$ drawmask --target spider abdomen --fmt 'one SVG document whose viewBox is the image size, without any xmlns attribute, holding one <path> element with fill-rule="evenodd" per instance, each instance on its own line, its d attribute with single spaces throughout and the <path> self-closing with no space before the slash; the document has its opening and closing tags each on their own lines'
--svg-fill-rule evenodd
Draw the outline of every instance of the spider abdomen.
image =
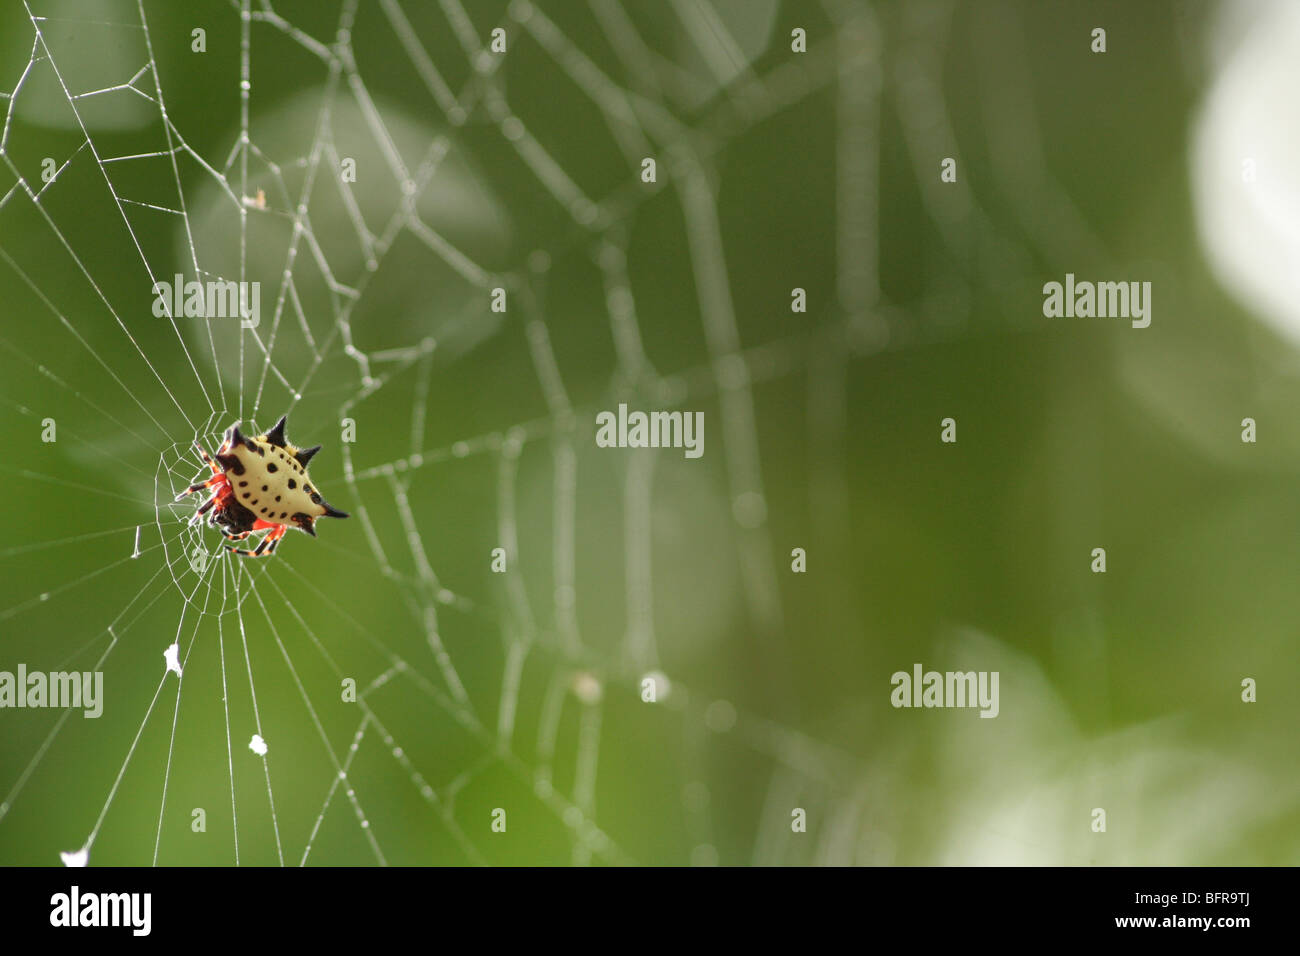
<svg viewBox="0 0 1300 956">
<path fill-rule="evenodd" d="M 271 430 L 254 438 L 244 436 L 236 424 L 227 429 L 214 461 L 199 445 L 199 452 L 214 472 L 208 481 L 190 486 L 180 497 L 206 487 L 214 489 L 212 496 L 199 510 L 198 515 L 211 511 L 209 522 L 220 526 L 228 538 L 242 538 L 255 531 L 268 530 L 256 550 L 250 552 L 234 549 L 238 554 L 271 554 L 288 527 L 295 527 L 315 537 L 314 523 L 317 517 L 349 517 L 325 501 L 313 484 L 306 465 L 322 446 L 300 449 L 288 443 L 285 437 L 286 418 L 282 417 Z"/>
</svg>

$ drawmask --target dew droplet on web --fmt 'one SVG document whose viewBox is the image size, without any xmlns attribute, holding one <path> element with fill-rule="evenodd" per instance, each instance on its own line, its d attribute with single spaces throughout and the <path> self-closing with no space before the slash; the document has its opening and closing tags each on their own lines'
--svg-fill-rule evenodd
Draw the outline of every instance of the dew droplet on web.
<svg viewBox="0 0 1300 956">
<path fill-rule="evenodd" d="M 707 785 L 700 781 L 691 781 L 684 786 L 682 792 L 682 801 L 685 808 L 692 812 L 702 812 L 709 806 L 710 796 Z"/>
<path fill-rule="evenodd" d="M 509 141 L 518 141 L 525 134 L 525 129 L 521 120 L 515 116 L 509 116 L 504 119 L 501 124 L 502 133 Z"/>
<path fill-rule="evenodd" d="M 583 837 L 593 850 L 599 853 L 608 851 L 610 844 L 610 839 L 594 824 L 589 822 L 582 828 Z"/>
<path fill-rule="evenodd" d="M 686 384 L 680 377 L 669 376 L 662 379 L 659 385 L 659 396 L 661 401 L 670 404 L 676 404 L 685 400 L 688 392 Z"/>
<path fill-rule="evenodd" d="M 717 866 L 719 861 L 718 851 L 712 844 L 701 844 L 692 849 L 691 854 L 691 866 L 706 867 Z"/>
<path fill-rule="evenodd" d="M 715 365 L 719 387 L 729 390 L 736 390 L 746 387 L 750 382 L 750 373 L 744 358 L 734 354 L 721 357 Z"/>
<path fill-rule="evenodd" d="M 718 733 L 725 733 L 733 728 L 737 719 L 737 713 L 735 707 L 727 700 L 720 699 L 712 702 L 705 711 L 704 717 L 706 726 L 711 730 Z"/>
<path fill-rule="evenodd" d="M 593 674 L 587 671 L 581 671 L 574 675 L 571 685 L 574 695 L 584 704 L 593 705 L 599 702 L 603 695 L 603 688 L 600 680 Z"/>
<path fill-rule="evenodd" d="M 746 491 L 735 497 L 732 507 L 734 519 L 742 527 L 748 529 L 758 528 L 763 524 L 766 518 L 766 505 L 764 497 L 759 493 L 752 491 Z"/>
</svg>

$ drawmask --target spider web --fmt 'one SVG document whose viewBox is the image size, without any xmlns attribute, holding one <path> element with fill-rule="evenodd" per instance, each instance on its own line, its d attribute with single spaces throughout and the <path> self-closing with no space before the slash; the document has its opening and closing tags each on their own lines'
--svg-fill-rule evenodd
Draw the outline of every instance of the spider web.
<svg viewBox="0 0 1300 956">
<path fill-rule="evenodd" d="M 831 554 L 847 552 L 847 370 L 893 340 L 877 277 L 880 101 L 885 94 L 874 8 L 850 1 L 791 7 L 682 0 L 635 16 L 615 1 L 339 5 L 240 1 L 183 15 L 139 3 L 27 3 L 8 16 L 27 49 L 4 65 L 0 255 L 21 298 L 12 306 L 41 328 L 4 352 L 37 394 L 60 407 L 58 445 L 71 461 L 8 467 L 6 481 L 85 502 L 0 552 L 54 583 L 32 596 L 15 593 L 0 619 L 17 658 L 32 668 L 105 671 L 105 720 L 52 711 L 22 715 L 24 732 L 6 737 L 0 844 L 9 863 L 889 862 L 889 821 L 864 822 L 866 761 L 820 733 L 802 727 L 784 672 L 794 654 L 782 568 L 791 547 L 772 533 L 771 477 L 760 462 L 760 406 L 794 403 L 808 498 L 799 507 Z M 312 467 L 325 496 L 354 518 L 289 537 L 270 561 L 236 560 L 192 518 L 197 501 L 174 501 L 203 470 L 195 439 L 211 450 L 235 420 L 262 431 L 284 412 L 297 445 L 325 445 Z M 823 272 L 763 290 L 777 322 L 742 322 L 755 302 L 733 283 L 727 178 L 811 103 L 827 116 L 820 169 L 833 209 L 807 212 L 826 242 Z M 710 472 L 659 455 L 592 452 L 595 412 L 626 403 L 705 409 Z M 906 124 L 906 116 L 942 116 L 931 30 L 943 34 L 950 4 L 913 4 L 914 75 L 891 94 L 917 165 L 953 152 L 945 122 Z M 261 317 L 257 326 L 148 313 L 155 281 L 260 281 Z M 691 644 L 734 632 L 758 661 L 750 674 L 715 675 Z M 206 28 L 208 49 L 183 69 L 216 78 L 214 104 L 189 95 L 180 63 L 192 28 Z M 83 86 L 76 50 L 112 50 L 120 74 Z M 822 304 L 787 322 L 791 286 L 823 287 Z M 791 840 L 795 805 L 826 821 L 814 843 Z M 969 261 L 971 237 L 931 206 L 958 261 Z M 853 603 L 832 597 L 836 627 L 862 629 Z M 41 402 L 5 401 L 33 427 Z M 794 26 L 808 29 L 809 53 L 791 56 Z M 173 104 L 211 111 L 217 134 Z M 58 147 L 57 176 L 40 178 L 40 160 Z M 43 130 L 23 120 L 25 104 L 46 113 Z M 641 159 L 659 161 L 656 182 L 642 181 Z M 507 572 L 490 571 L 492 549 L 504 550 Z M 504 30 L 507 52 L 492 53 L 489 37 Z M 751 19 L 767 26 L 756 38 L 738 32 Z M 493 810 L 505 809 L 506 833 L 493 831 Z M 42 843 L 20 840 L 41 819 Z"/>
<path fill-rule="evenodd" d="M 834 3 L 815 15 L 821 34 L 805 64 L 777 54 L 760 74 L 709 4 L 677 3 L 672 10 L 704 71 L 674 63 L 617 3 L 570 4 L 624 75 L 612 75 L 539 5 L 516 2 L 490 16 L 448 0 L 435 11 L 387 0 L 371 8 L 352 1 L 300 28 L 288 5 L 243 1 L 193 18 L 209 30 L 209 62 L 238 68 L 222 81 L 239 99 L 233 142 L 221 157 L 193 145 L 199 133 L 168 107 L 180 77 L 164 77 L 157 47 L 190 41 L 147 5 L 24 5 L 31 51 L 5 93 L 3 261 L 29 295 L 21 306 L 57 322 L 98 369 L 93 384 L 6 343 L 52 389 L 82 404 L 59 440 L 81 444 L 96 471 L 113 462 L 121 483 L 22 472 L 114 506 L 127 522 L 5 549 L 11 561 L 52 550 L 65 556 L 59 584 L 4 611 L 7 629 L 49 608 L 73 605 L 85 584 L 112 575 L 116 602 L 85 607 L 55 645 L 58 664 L 106 672 L 106 724 L 135 726 L 124 754 L 56 761 L 100 729 L 65 711 L 38 737 L 0 803 L 0 827 L 10 827 L 46 786 L 69 790 L 62 851 L 86 853 L 92 862 L 327 862 L 646 861 L 602 826 L 596 804 L 601 759 L 624 762 L 633 720 L 684 750 L 669 811 L 683 815 L 691 860 L 717 859 L 704 772 L 709 737 L 733 729 L 753 757 L 780 765 L 772 786 L 797 790 L 845 758 L 660 671 L 651 544 L 656 465 L 635 455 L 610 490 L 621 497 L 626 623 L 615 638 L 596 640 L 579 628 L 579 491 L 594 412 L 621 398 L 670 405 L 716 400 L 743 599 L 762 647 L 778 647 L 783 622 L 756 440 L 754 389 L 820 361 L 822 441 L 841 431 L 844 333 L 876 297 L 872 260 L 870 60 L 837 57 L 863 40 L 867 10 Z M 841 179 L 840 296 L 846 311 L 796 335 L 745 348 L 731 299 L 717 206 L 718 166 L 737 137 L 804 98 L 831 95 L 841 79 L 841 160 L 867 161 Z M 265 428 L 284 411 L 298 444 L 325 443 L 317 480 L 354 512 L 351 555 L 333 526 L 262 563 L 234 560 L 176 495 L 203 470 L 193 440 L 213 449 L 231 420 Z M 680 239 L 697 292 L 706 361 L 661 375 L 646 354 L 629 268 L 631 224 L 670 185 L 680 201 Z M 522 339 L 543 401 L 536 415 L 431 447 L 432 382 L 494 337 Z M 603 126 L 586 132 L 626 166 L 619 178 L 580 184 L 512 107 L 508 82 L 528 83 L 526 69 L 485 48 L 495 26 L 530 68 L 557 71 Z M 612 388 L 574 398 L 551 339 L 564 314 L 550 304 L 552 263 L 585 255 L 614 346 Z M 468 170 L 489 137 L 513 152 L 512 185 L 547 225 L 513 263 L 487 236 L 423 200 L 491 180 Z M 440 573 L 439 470 L 465 467 L 491 491 L 496 528 L 474 528 L 483 566 L 502 547 L 510 570 L 478 597 L 450 588 Z M 142 292 L 175 273 L 197 280 L 263 280 L 262 321 L 254 328 L 169 314 L 142 330 Z M 369 331 L 390 263 L 436 273 L 448 314 L 421 328 Z M 418 123 L 374 93 L 350 38 L 379 29 L 426 94 Z M 302 93 L 280 117 L 306 117 L 306 146 L 257 121 L 260 58 L 292 60 Z M 47 109 L 53 82 L 68 146 L 52 182 L 42 182 L 20 137 L 25 94 Z M 81 89 L 69 26 L 138 58 L 138 68 L 98 88 Z M 58 194 L 97 176 L 114 275 L 97 275 L 95 247 Z M 529 562 L 520 520 L 521 472 L 549 498 L 549 561 Z M 493 842 L 491 809 L 551 823 L 537 856 Z M 364 596 L 378 587 L 404 608 L 409 634 L 375 633 Z M 354 592 L 316 584 L 308 549 L 348 566 Z M 406 448 L 365 438 L 368 421 L 405 420 Z M 197 854 L 186 846 L 192 805 L 205 808 L 209 833 Z M 363 151 L 356 190 L 338 176 L 344 156 Z M 642 156 L 659 156 L 665 173 L 649 184 L 636 175 Z M 95 131 L 137 111 L 151 114 L 130 130 Z M 494 328 L 491 290 L 505 289 L 510 305 Z M 117 558 L 98 562 L 86 548 L 108 539 Z M 356 445 L 336 437 L 346 419 L 360 423 Z M 356 703 L 338 703 L 343 679 L 356 680 Z M 58 286 L 28 251 L 54 257 Z M 132 520 L 147 482 L 152 518 Z M 646 674 L 662 696 L 655 704 L 639 699 Z M 179 674 L 161 660 L 168 643 L 177 645 Z M 268 707 L 268 684 L 294 689 Z M 268 743 L 264 757 L 249 751 L 252 734 Z M 233 38 L 238 58 L 216 51 Z M 548 595 L 530 577 L 550 576 Z"/>
</svg>

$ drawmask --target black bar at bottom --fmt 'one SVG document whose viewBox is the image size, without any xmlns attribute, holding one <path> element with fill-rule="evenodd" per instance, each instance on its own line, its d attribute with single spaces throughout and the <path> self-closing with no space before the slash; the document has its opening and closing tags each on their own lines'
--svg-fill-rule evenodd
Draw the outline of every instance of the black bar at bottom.
<svg viewBox="0 0 1300 956">
<path fill-rule="evenodd" d="M 1287 868 L 959 869 L 955 868 L 841 869 L 647 869 L 610 871 L 507 869 L 8 869 L 0 869 L 0 923 L 7 938 L 75 936 L 80 945 L 111 937 L 130 945 L 136 937 L 185 942 L 198 936 L 208 945 L 256 939 L 339 942 L 353 938 L 371 941 L 395 934 L 434 945 L 458 938 L 557 940 L 557 934 L 570 934 L 572 946 L 606 945 L 621 937 L 628 943 L 760 935 L 781 931 L 802 934 L 814 949 L 841 933 L 863 941 L 900 935 L 926 940 L 1007 941 L 1066 938 L 1205 939 L 1228 945 L 1286 929 L 1281 903 L 1290 898 L 1297 871 Z"/>
</svg>

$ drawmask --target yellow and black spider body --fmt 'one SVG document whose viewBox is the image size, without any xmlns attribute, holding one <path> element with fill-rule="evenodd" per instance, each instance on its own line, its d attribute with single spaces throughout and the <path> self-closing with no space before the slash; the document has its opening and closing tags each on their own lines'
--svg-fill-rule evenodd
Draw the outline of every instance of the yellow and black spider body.
<svg viewBox="0 0 1300 956">
<path fill-rule="evenodd" d="M 314 522 L 319 517 L 347 518 L 347 514 L 332 507 L 316 489 L 307 470 L 308 464 L 322 446 L 300 449 L 288 443 L 285 436 L 286 415 L 282 417 L 271 430 L 254 438 L 243 436 L 236 423 L 226 430 L 223 442 L 213 459 L 197 441 L 195 445 L 204 462 L 212 469 L 212 476 L 205 481 L 193 484 L 178 496 L 177 500 L 195 492 L 210 489 L 212 493 L 196 513 L 196 520 L 206 514 L 210 525 L 217 527 L 229 540 L 241 540 L 258 531 L 266 531 L 256 548 L 250 551 L 227 546 L 227 550 L 243 556 L 271 555 L 290 526 L 315 536 Z"/>
</svg>

